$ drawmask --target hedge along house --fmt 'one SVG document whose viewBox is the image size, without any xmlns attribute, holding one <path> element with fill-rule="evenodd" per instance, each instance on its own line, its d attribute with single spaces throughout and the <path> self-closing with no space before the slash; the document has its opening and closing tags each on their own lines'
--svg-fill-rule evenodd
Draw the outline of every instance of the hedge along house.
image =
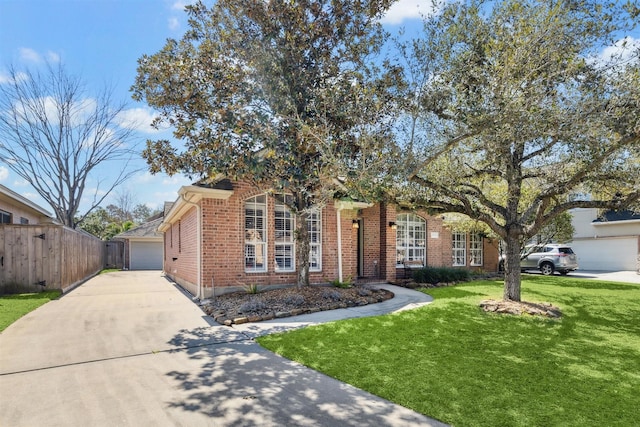
<svg viewBox="0 0 640 427">
<path fill-rule="evenodd" d="M 259 189 L 245 182 L 234 182 L 224 179 L 214 184 L 184 186 L 179 191 L 179 196 L 158 228 L 164 235 L 164 270 L 166 275 L 200 299 L 242 289 L 248 285 L 293 285 L 296 281 L 294 219 L 282 202 L 283 195 L 275 195 L 267 189 Z M 320 285 L 335 280 L 392 282 L 405 275 L 405 264 L 435 266 L 466 266 L 493 271 L 497 270 L 498 253 L 497 244 L 479 235 L 452 232 L 444 226 L 442 218 L 429 216 L 421 212 L 399 212 L 396 206 L 334 199 L 329 205 L 317 209 L 308 220 L 310 235 L 310 283 Z"/>
</svg>

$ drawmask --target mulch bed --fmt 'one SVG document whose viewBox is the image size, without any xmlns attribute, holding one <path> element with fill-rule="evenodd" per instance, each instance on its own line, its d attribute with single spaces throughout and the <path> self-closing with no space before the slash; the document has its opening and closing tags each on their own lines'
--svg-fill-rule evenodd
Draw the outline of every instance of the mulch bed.
<svg viewBox="0 0 640 427">
<path fill-rule="evenodd" d="M 394 296 L 392 292 L 369 285 L 355 285 L 346 289 L 327 286 L 309 286 L 298 289 L 294 287 L 265 290 L 255 294 L 244 292 L 237 292 L 216 296 L 202 306 L 203 310 L 220 324 L 229 325 L 261 321 L 335 309 L 368 305 L 388 300 Z"/>
<path fill-rule="evenodd" d="M 526 314 L 536 316 L 540 316 L 552 318 L 559 318 L 562 316 L 561 309 L 549 303 L 535 303 L 529 302 L 503 301 L 489 300 L 485 300 L 480 303 L 480 307 L 485 311 L 503 314 L 508 314 L 519 315 Z"/>
</svg>

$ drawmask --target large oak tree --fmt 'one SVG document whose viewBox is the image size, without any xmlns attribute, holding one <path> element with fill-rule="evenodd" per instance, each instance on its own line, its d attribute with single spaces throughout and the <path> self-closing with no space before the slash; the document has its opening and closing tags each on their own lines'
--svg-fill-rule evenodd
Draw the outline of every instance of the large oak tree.
<svg viewBox="0 0 640 427">
<path fill-rule="evenodd" d="M 484 223 L 506 243 L 504 300 L 520 301 L 520 249 L 522 244 L 568 210 L 583 207 L 618 209 L 637 204 L 640 194 L 640 51 L 622 37 L 633 29 L 638 17 L 638 5 L 580 1 L 534 1 L 504 0 L 496 2 L 471 1 L 449 3 L 443 6 L 438 15 L 425 21 L 424 32 L 419 38 L 399 45 L 399 57 L 404 59 L 407 92 L 402 99 L 404 116 L 399 120 L 399 143 L 406 152 L 408 173 L 398 180 L 406 184 L 399 197 L 436 212 L 458 212 Z"/>
<path fill-rule="evenodd" d="M 174 136 L 185 145 L 179 149 L 168 140 L 150 141 L 144 153 L 152 172 L 182 173 L 207 180 L 219 175 L 246 180 L 292 197 L 280 198 L 296 217 L 296 265 L 298 286 L 309 284 L 309 241 L 307 219 L 312 209 L 323 205 L 333 194 L 334 171 L 323 153 L 340 153 L 354 159 L 358 156 L 354 141 L 371 132 L 378 120 L 372 116 L 379 113 L 385 84 L 372 84 L 378 79 L 373 60 L 385 36 L 378 22 L 390 0 L 357 1 L 337 0 L 218 0 L 210 9 L 200 2 L 187 8 L 190 28 L 181 40 L 169 40 L 160 52 L 140 58 L 137 79 L 132 89 L 136 100 L 144 100 L 160 112 L 157 124 L 163 122 L 175 127 Z"/>
</svg>

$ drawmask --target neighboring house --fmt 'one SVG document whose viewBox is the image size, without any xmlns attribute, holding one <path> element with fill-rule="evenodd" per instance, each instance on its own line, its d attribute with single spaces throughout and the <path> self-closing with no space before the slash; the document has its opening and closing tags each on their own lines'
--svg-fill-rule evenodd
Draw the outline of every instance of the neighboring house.
<svg viewBox="0 0 640 427">
<path fill-rule="evenodd" d="M 185 186 L 180 189 L 177 201 L 166 214 L 158 230 L 164 233 L 164 270 L 167 275 L 196 296 L 201 298 L 241 289 L 247 285 L 288 285 L 296 282 L 295 260 L 294 219 L 282 202 L 282 196 L 275 197 L 266 189 L 258 189 L 246 183 L 224 179 L 214 184 Z M 394 281 L 405 276 L 404 262 L 434 266 L 463 266 L 496 272 L 498 258 L 497 243 L 478 234 L 454 233 L 444 227 L 442 218 L 429 216 L 422 212 L 398 211 L 395 206 L 343 200 L 336 200 L 311 214 L 307 224 L 311 237 L 310 260 L 310 282 L 316 284 L 332 281 L 365 280 Z"/>
<path fill-rule="evenodd" d="M 15 192 L 0 184 L 0 224 L 16 224 L 27 225 L 54 224 L 58 223 L 51 214 L 41 207 Z"/>
<path fill-rule="evenodd" d="M 124 241 L 124 268 L 130 270 L 162 270 L 163 266 L 163 234 L 157 230 L 163 220 L 163 214 L 127 231 L 114 236 L 113 240 L 120 240 Z"/>
<path fill-rule="evenodd" d="M 572 209 L 572 222 L 574 229 L 574 236 L 571 246 L 578 256 L 580 269 L 612 271 L 635 270 L 639 269 L 640 251 L 640 214 L 635 214 L 631 211 L 609 212 L 599 215 L 598 209 L 583 209 Z"/>
</svg>

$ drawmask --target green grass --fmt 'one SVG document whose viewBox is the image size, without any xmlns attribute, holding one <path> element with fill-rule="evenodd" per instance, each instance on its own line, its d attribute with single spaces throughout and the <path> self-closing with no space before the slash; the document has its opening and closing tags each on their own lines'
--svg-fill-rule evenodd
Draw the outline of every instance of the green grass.
<svg viewBox="0 0 640 427">
<path fill-rule="evenodd" d="M 112 268 L 110 269 L 105 269 L 101 270 L 98 274 L 100 275 L 109 273 L 114 272 L 118 272 L 123 270 L 119 269 Z"/>
<path fill-rule="evenodd" d="M 8 295 L 0 296 L 0 333 L 11 324 L 21 317 L 46 303 L 59 297 L 61 293 L 58 289 L 39 293 Z"/>
<path fill-rule="evenodd" d="M 426 415 L 457 426 L 578 426 L 593 425 L 624 426 L 639 425 L 638 397 L 640 393 L 640 286 L 565 277 L 523 276 L 522 300 L 536 302 L 550 302 L 563 310 L 563 317 L 559 320 L 483 313 L 477 305 L 485 298 L 502 298 L 502 283 L 498 281 L 476 281 L 448 288 L 428 289 L 435 299 L 432 304 L 412 311 L 372 318 L 353 319 L 259 338 L 260 344 L 278 353 L 360 388 Z"/>
</svg>

